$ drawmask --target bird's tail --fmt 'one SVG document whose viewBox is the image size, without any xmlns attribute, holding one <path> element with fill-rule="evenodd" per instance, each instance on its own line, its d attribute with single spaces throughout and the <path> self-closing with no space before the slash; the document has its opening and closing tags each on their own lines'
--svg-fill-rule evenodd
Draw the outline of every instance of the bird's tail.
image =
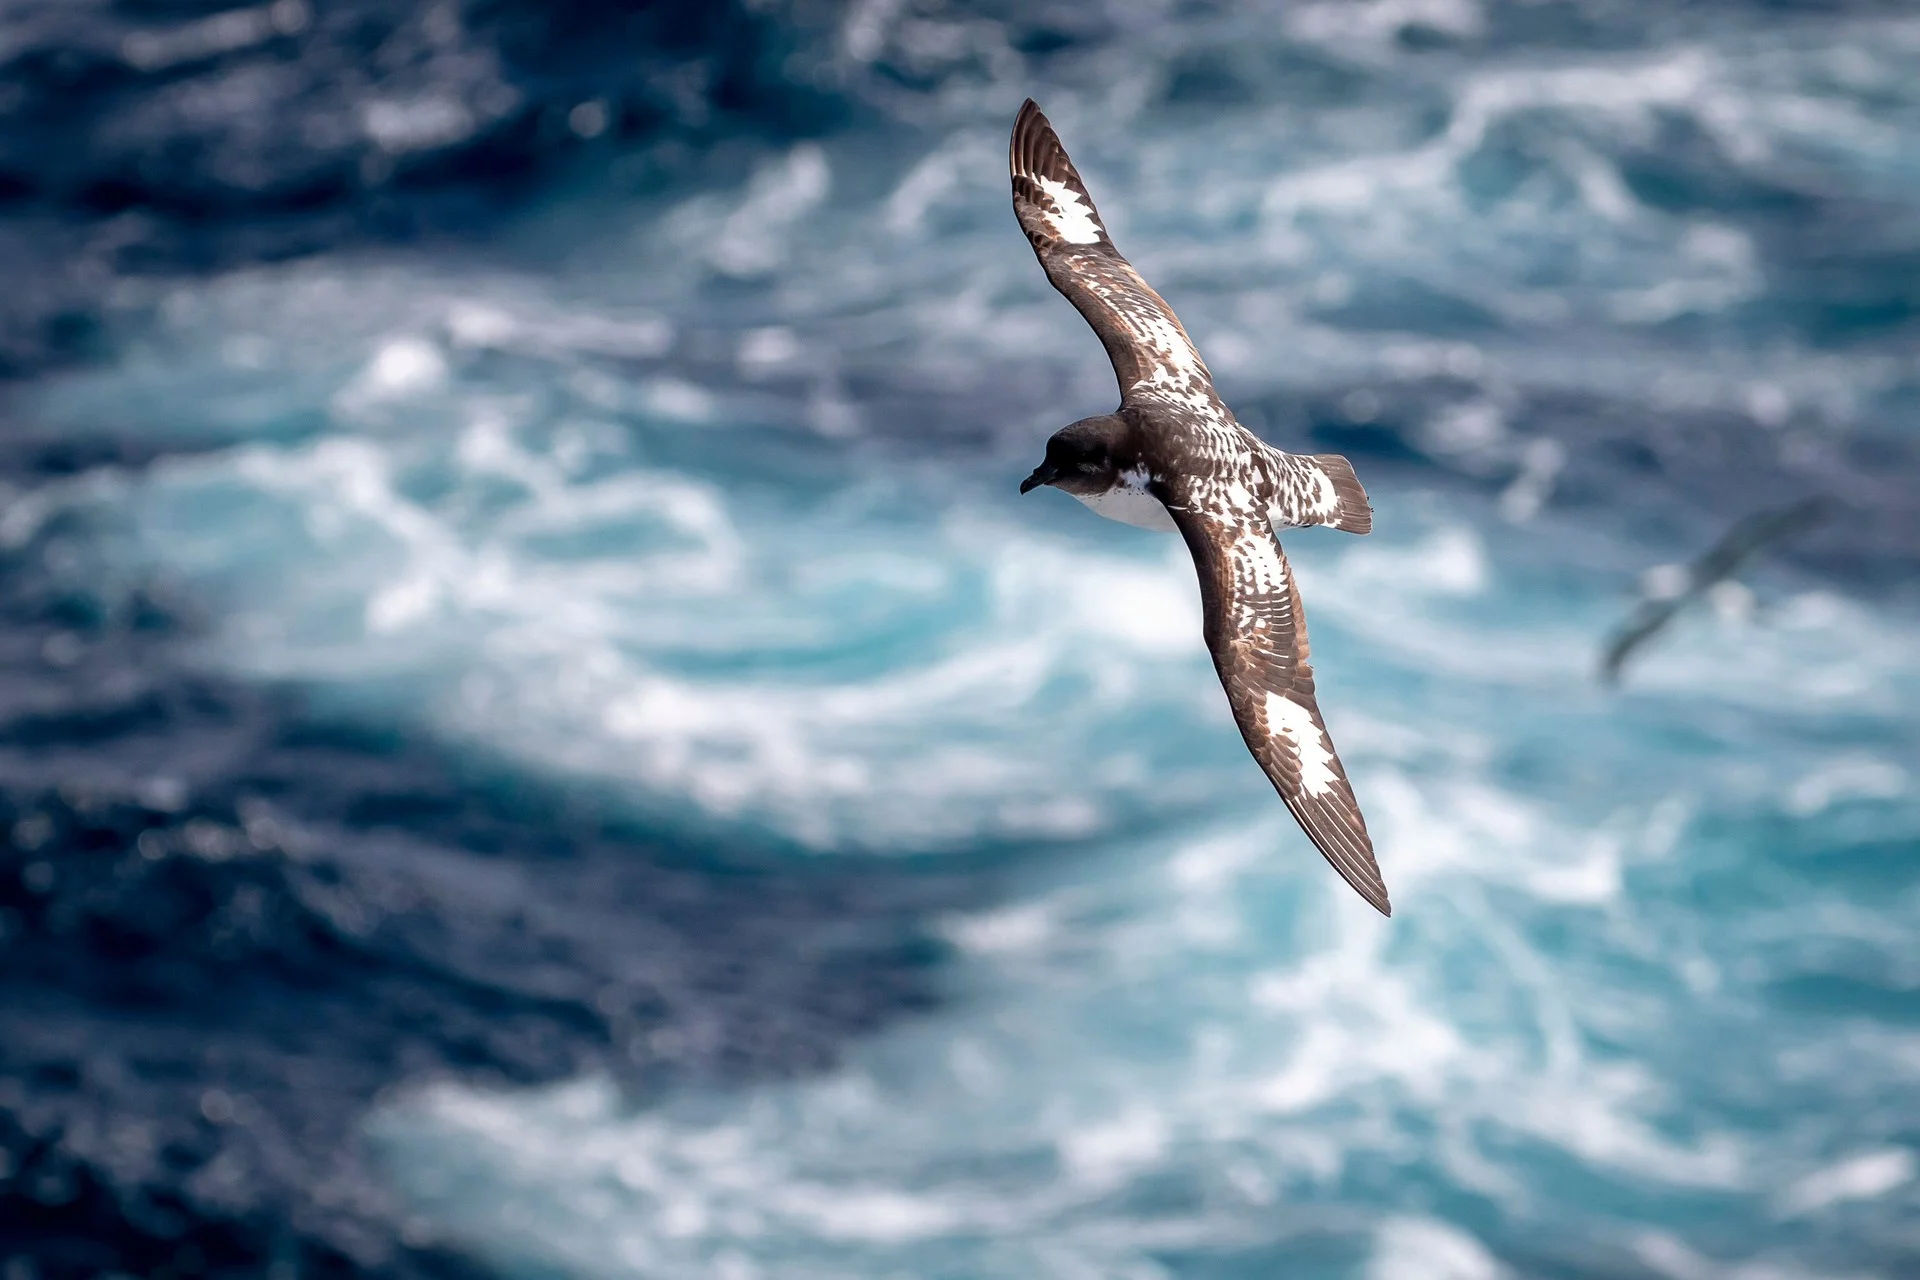
<svg viewBox="0 0 1920 1280">
<path fill-rule="evenodd" d="M 1269 514 L 1273 524 L 1285 526 L 1322 525 L 1357 534 L 1368 534 L 1373 526 L 1370 502 L 1348 459 L 1338 454 L 1300 455 L 1269 449 L 1267 456 L 1276 482 L 1277 496 Z"/>
</svg>

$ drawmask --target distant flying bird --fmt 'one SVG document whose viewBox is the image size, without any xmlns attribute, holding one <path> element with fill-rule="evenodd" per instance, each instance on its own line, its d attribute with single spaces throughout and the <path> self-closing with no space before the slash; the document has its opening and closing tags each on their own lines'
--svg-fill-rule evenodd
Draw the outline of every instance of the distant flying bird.
<svg viewBox="0 0 1920 1280">
<path fill-rule="evenodd" d="M 1680 610 L 1729 579 L 1746 560 L 1769 545 L 1811 529 L 1829 519 L 1836 507 L 1832 499 L 1818 494 L 1785 507 L 1755 512 L 1737 522 L 1714 546 L 1689 566 L 1660 566 L 1651 573 L 1641 602 L 1627 620 L 1616 630 L 1603 651 L 1600 674 L 1604 683 L 1617 686 L 1626 660 L 1671 621 Z"/>
<path fill-rule="evenodd" d="M 1239 423 L 1217 394 L 1207 368 L 1174 312 L 1116 250 L 1080 177 L 1044 114 L 1028 99 L 1018 115 L 1010 141 L 1013 208 L 1050 281 L 1078 310 L 1104 344 L 1118 378 L 1122 404 L 1115 413 L 1076 421 L 1049 438 L 1043 463 L 1019 486 L 1022 494 L 1042 485 L 1062 489 L 1104 517 L 1183 535 L 1197 566 L 1204 610 L 1204 635 L 1245 742 L 1305 832 L 1342 877 L 1383 915 L 1392 911 L 1362 815 L 1318 709 L 1299 592 L 1274 530 L 1320 524 L 1362 535 L 1371 530 L 1372 508 L 1347 459 L 1337 455 L 1294 455 L 1267 446 Z"/>
</svg>

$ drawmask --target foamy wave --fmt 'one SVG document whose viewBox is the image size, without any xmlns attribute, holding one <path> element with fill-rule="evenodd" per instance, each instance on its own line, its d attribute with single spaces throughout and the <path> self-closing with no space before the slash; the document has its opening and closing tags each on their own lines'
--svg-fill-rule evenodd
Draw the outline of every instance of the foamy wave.
<svg viewBox="0 0 1920 1280">
<path fill-rule="evenodd" d="M 949 921 L 965 1003 L 935 1024 L 892 1032 L 825 1077 L 719 1095 L 703 1092 L 628 1101 L 602 1081 L 513 1096 L 439 1087 L 389 1108 L 372 1129 L 398 1183 L 446 1232 L 498 1256 L 600 1276 L 693 1274 L 724 1265 L 740 1276 L 861 1274 L 952 1265 L 979 1276 L 1151 1274 L 1164 1250 L 1190 1248 L 1244 1260 L 1280 1256 L 1331 1237 L 1375 1275 L 1503 1276 L 1516 1273 L 1462 1227 L 1374 1199 L 1378 1170 L 1403 1167 L 1446 1180 L 1495 1206 L 1502 1240 L 1577 1255 L 1697 1256 L 1558 1197 L 1532 1170 L 1545 1152 L 1624 1205 L 1702 1194 L 1804 1216 L 1894 1191 L 1911 1177 L 1911 1159 L 1898 1147 L 1820 1167 L 1804 1141 L 1748 1132 L 1730 1120 L 1680 1135 L 1670 1089 L 1639 1059 L 1618 1052 L 1679 1033 L 1636 996 L 1595 993 L 1592 957 L 1548 948 L 1512 908 L 1539 887 L 1527 865 L 1544 850 L 1583 842 L 1548 806 L 1506 792 L 1504 818 L 1436 805 L 1387 841 L 1403 914 L 1389 925 L 1353 902 L 1282 823 L 1264 822 L 1108 849 L 1100 877 L 1035 885 L 1019 903 Z M 1597 894 L 1564 894 L 1549 884 L 1539 901 L 1587 910 L 1587 936 L 1609 965 L 1669 952 L 1679 941 Z M 1850 1047 L 1850 1059 L 1885 1077 L 1899 1057 Z M 1467 854 L 1424 864 L 1409 849 L 1437 840 Z M 1629 860 L 1663 859 L 1664 845 L 1622 841 Z M 1435 794 L 1459 791 L 1457 776 L 1430 783 Z M 1642 1003 L 1625 1019 L 1616 1000 Z"/>
<path fill-rule="evenodd" d="M 397 1184 L 438 1228 L 511 1267 L 604 1276 L 1164 1276 L 1209 1263 L 1276 1272 L 1316 1249 L 1330 1272 L 1485 1279 L 1601 1257 L 1679 1277 L 1802 1273 L 1806 1239 L 1888 1241 L 1915 1184 L 1905 1108 L 1920 1041 L 1884 1009 L 1908 994 L 1917 666 L 1910 614 L 1758 574 L 1752 617 L 1684 616 L 1612 698 L 1591 680 L 1598 645 L 1645 550 L 1563 516 L 1566 456 L 1525 414 L 1547 393 L 1580 392 L 1624 415 L 1736 414 L 1770 456 L 1843 451 L 1847 425 L 1890 418 L 1916 385 L 1902 352 L 1676 341 L 1676 321 L 1729 325 L 1775 288 L 1763 225 L 1723 200 L 1663 197 L 1639 166 L 1672 128 L 1701 146 L 1679 178 L 1907 198 L 1914 23 L 1705 34 L 1670 49 L 1506 58 L 1467 52 L 1508 16 L 1494 3 L 1300 5 L 1287 28 L 1200 13 L 1145 40 L 1063 50 L 1038 82 L 1125 248 L 1180 309 L 1236 403 L 1323 393 L 1356 428 L 1389 413 L 1389 382 L 1440 382 L 1408 438 L 1500 497 L 1367 478 L 1381 518 L 1372 538 L 1288 534 L 1312 622 L 1321 702 L 1373 828 L 1399 915 L 1381 922 L 1314 855 L 1243 751 L 1201 646 L 1193 571 L 1180 544 L 1097 523 L 1059 495 L 1012 496 L 1046 429 L 1112 401 L 1111 370 L 1012 234 L 1003 175 L 1005 115 L 1038 66 L 999 24 L 922 5 L 856 5 L 837 30 L 833 66 L 924 132 L 899 156 L 875 132 L 758 149 L 735 182 L 577 213 L 541 279 L 483 259 L 335 258 L 201 282 L 126 285 L 155 311 L 118 360 L 23 392 L 18 411 L 49 433 L 113 432 L 184 450 L 153 465 L 104 468 L 7 496 L 0 545 L 24 555 L 86 523 L 119 582 L 160 570 L 204 605 L 209 668 L 314 685 L 536 769 L 599 780 L 665 819 L 843 852 L 1021 847 L 1043 852 L 994 907 L 936 924 L 952 953 L 952 1006 L 864 1045 L 820 1077 L 626 1100 L 597 1079 L 520 1095 L 437 1087 L 385 1109 L 373 1129 Z M 1183 76 L 1229 80 L 1217 111 L 1167 103 Z M 1339 87 L 1320 100 L 1255 55 L 1278 49 Z M 446 124 L 431 114 L 380 124 L 393 138 Z M 1751 1248 L 1710 1237 L 1728 1220 L 1751 1229 Z"/>
</svg>

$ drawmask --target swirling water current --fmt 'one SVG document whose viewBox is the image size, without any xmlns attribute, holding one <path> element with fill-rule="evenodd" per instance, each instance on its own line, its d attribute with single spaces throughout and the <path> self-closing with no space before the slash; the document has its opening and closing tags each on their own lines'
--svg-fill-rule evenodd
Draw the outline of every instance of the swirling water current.
<svg viewBox="0 0 1920 1280">
<path fill-rule="evenodd" d="M 35 69 L 112 64 L 116 99 L 58 162 L 25 153 L 4 246 L 56 242 L 12 310 L 1 541 L 8 591 L 5 1128 L 13 1247 L 50 1273 L 149 1269 L 611 1277 L 1889 1278 L 1920 1273 L 1920 615 L 1910 573 L 1920 559 L 1920 21 L 1899 8 L 1380 0 L 1276 6 L 942 6 L 749 6 L 627 34 L 596 6 L 528 53 L 512 6 L 287 5 L 174 14 L 15 6 L 16 120 L 94 82 Z M 1028 93 L 1052 114 L 1122 247 L 1179 311 L 1243 419 L 1281 447 L 1347 452 L 1374 497 L 1376 533 L 1291 535 L 1328 721 L 1372 824 L 1397 916 L 1376 918 L 1314 855 L 1241 747 L 1204 651 L 1185 549 L 1016 486 L 1052 428 L 1113 403 L 1096 340 L 1045 283 L 1006 208 L 1004 130 Z M 1649 566 L 1687 560 L 1743 514 L 1819 491 L 1841 514 L 1678 622 L 1611 693 L 1593 679 L 1600 642 Z M 509 199 L 477 179 L 528 154 Z M 601 46 L 644 40 L 636 71 Z"/>
</svg>

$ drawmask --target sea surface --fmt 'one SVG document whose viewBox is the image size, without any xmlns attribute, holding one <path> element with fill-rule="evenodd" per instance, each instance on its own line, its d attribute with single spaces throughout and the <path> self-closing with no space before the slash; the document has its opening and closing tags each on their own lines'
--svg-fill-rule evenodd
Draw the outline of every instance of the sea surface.
<svg viewBox="0 0 1920 1280">
<path fill-rule="evenodd" d="M 0 1251 L 6 1280 L 98 1275 L 991 1280 L 1895 1280 L 1920 1274 L 1920 22 L 1908 4 L 1510 0 L 576 3 L 366 0 L 4 0 L 0 21 Z M 1015 494 L 1051 429 L 1115 403 L 1100 345 L 1045 281 L 1008 210 L 1004 139 L 1026 95 L 1052 115 L 1121 247 L 1179 311 L 1242 420 L 1282 448 L 1347 453 L 1374 497 L 1374 534 L 1293 533 L 1324 710 L 1374 832 L 1397 914 L 1382 920 L 1323 865 L 1242 748 L 1202 645 L 1193 569 L 1177 540 L 1099 520 L 1059 493 Z M 1766 551 L 1602 687 L 1600 646 L 1641 591 L 1750 514 L 1819 493 L 1839 503 L 1824 526 Z"/>
</svg>

